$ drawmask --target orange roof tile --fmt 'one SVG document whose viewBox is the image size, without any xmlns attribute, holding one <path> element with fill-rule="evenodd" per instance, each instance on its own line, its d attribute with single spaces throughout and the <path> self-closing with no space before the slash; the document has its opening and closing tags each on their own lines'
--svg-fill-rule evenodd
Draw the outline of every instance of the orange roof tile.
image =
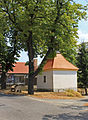
<svg viewBox="0 0 88 120">
<path fill-rule="evenodd" d="M 76 67 L 71 63 L 66 60 L 62 55 L 58 53 L 55 58 L 54 56 L 54 59 L 50 59 L 48 60 L 47 61 L 43 69 L 44 71 L 47 70 L 51 70 L 49 69 L 53 70 L 51 69 L 56 70 L 54 69 L 59 70 L 73 70 L 77 71 L 79 69 Z"/>
<path fill-rule="evenodd" d="M 15 66 L 14 68 L 13 66 L 13 71 L 9 71 L 8 73 L 28 73 L 28 66 L 25 66 L 25 62 L 18 62 L 14 64 Z"/>
<path fill-rule="evenodd" d="M 13 71 L 9 71 L 8 73 L 28 73 L 29 72 L 29 68 L 27 64 L 25 67 L 25 62 L 17 62 L 13 65 L 15 65 L 15 67 L 13 67 Z M 38 66 L 37 65 L 37 59 L 34 59 L 34 70 L 36 70 Z"/>
</svg>

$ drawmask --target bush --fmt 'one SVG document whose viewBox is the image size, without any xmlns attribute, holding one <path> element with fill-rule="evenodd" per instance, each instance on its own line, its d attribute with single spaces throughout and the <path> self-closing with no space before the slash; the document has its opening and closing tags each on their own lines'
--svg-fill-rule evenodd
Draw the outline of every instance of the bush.
<svg viewBox="0 0 88 120">
<path fill-rule="evenodd" d="M 74 94 L 70 93 L 71 92 L 66 92 L 66 96 L 71 97 L 75 97 Z"/>
<path fill-rule="evenodd" d="M 75 91 L 71 89 L 67 89 L 66 91 L 66 95 L 70 97 L 82 97 L 82 95 L 78 92 Z"/>
</svg>

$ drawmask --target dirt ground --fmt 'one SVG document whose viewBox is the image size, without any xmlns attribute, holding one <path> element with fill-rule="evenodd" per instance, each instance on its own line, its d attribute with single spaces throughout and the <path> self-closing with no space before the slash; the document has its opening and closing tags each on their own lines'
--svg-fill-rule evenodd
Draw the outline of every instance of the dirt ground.
<svg viewBox="0 0 88 120">
<path fill-rule="evenodd" d="M 56 92 L 34 92 L 34 95 L 28 95 L 28 92 L 26 91 L 22 91 L 21 93 L 17 92 L 12 92 L 9 90 L 0 90 L 0 93 L 6 94 L 9 95 L 7 94 L 16 95 L 25 95 L 37 98 L 44 99 L 73 99 L 82 98 L 81 94 L 80 96 L 70 96 L 72 95 L 68 96 L 70 95 L 65 92 L 58 92 L 60 93 Z"/>
<path fill-rule="evenodd" d="M 53 92 L 35 92 L 35 94 L 30 96 L 43 99 L 75 99 L 83 97 L 82 96 L 78 97 L 74 97 L 68 96 L 63 92 L 59 93 L 55 92 L 57 93 Z"/>
</svg>

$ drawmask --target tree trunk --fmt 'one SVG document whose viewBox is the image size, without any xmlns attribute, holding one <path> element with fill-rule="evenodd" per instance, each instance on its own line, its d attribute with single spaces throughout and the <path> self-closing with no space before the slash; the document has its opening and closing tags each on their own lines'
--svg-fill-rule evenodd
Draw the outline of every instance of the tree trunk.
<svg viewBox="0 0 88 120">
<path fill-rule="evenodd" d="M 32 31 L 29 32 L 29 37 L 27 41 L 28 54 L 29 60 L 29 69 L 28 82 L 28 94 L 34 94 L 34 81 L 33 83 L 34 79 L 33 75 L 34 73 L 34 54 L 33 45 L 32 41 L 33 43 L 32 38 Z"/>
<path fill-rule="evenodd" d="M 5 72 L 2 72 L 1 77 L 1 89 L 6 89 L 6 79 L 7 77 Z"/>
<path fill-rule="evenodd" d="M 33 77 L 29 75 L 28 88 L 28 94 L 29 94 L 33 95 L 34 93 L 34 78 Z"/>
<path fill-rule="evenodd" d="M 33 56 L 32 58 L 29 54 L 29 70 L 28 83 L 28 94 L 34 94 L 34 76 L 33 78 L 34 72 L 34 63 Z"/>
<path fill-rule="evenodd" d="M 87 88 L 85 86 L 85 95 L 87 95 Z"/>
</svg>

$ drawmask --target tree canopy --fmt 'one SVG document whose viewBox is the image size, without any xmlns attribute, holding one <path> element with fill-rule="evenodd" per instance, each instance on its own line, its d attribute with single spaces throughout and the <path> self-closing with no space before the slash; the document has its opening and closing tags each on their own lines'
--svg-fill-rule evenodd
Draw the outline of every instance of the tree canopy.
<svg viewBox="0 0 88 120">
<path fill-rule="evenodd" d="M 19 56 L 19 54 L 21 47 L 19 42 L 18 42 L 19 40 L 17 38 L 18 33 L 17 32 L 13 27 L 8 24 L 8 19 L 7 21 L 6 16 L 4 19 L 3 14 L 1 14 L 0 19 L 0 63 L 1 79 L 1 89 L 5 89 L 6 87 L 6 74 L 9 70 L 13 70 L 12 68 L 14 63 L 16 62 Z"/>
<path fill-rule="evenodd" d="M 84 10 L 84 8 L 81 4 L 77 4 L 71 0 L 49 0 L 50 1 L 44 0 L 43 1 L 37 0 L 20 0 L 22 1 L 16 0 L 1 0 L 1 10 L 6 18 L 6 16 L 7 16 L 9 24 L 11 24 L 18 29 L 20 36 L 19 36 L 21 39 L 21 43 L 23 40 L 23 44 L 28 44 L 27 43 L 27 41 L 26 41 L 29 35 L 29 32 L 32 31 L 33 49 L 35 57 L 36 56 L 40 54 L 42 57 L 46 53 L 48 48 L 52 46 L 52 44 L 53 44 L 53 48 L 60 51 L 66 56 L 67 53 L 71 55 L 75 50 L 74 50 L 76 46 L 76 42 L 78 42 L 74 39 L 77 38 L 77 33 L 78 21 L 85 17 L 86 12 L 84 11 L 86 8 L 86 6 Z M 52 43 L 50 43 L 51 37 L 54 37 L 53 43 Z M 24 45 L 26 50 L 26 46 L 28 45 Z M 69 58 L 68 56 L 70 55 L 68 55 L 67 58 Z M 70 56 L 70 57 L 74 57 L 72 56 Z M 69 51 L 71 52 L 68 52 Z"/>
<path fill-rule="evenodd" d="M 82 42 L 84 43 L 80 43 L 82 44 L 80 45 L 77 59 L 77 66 L 79 67 L 78 74 L 78 83 L 79 87 L 81 87 L 85 88 L 85 89 L 87 95 L 87 90 L 86 90 L 88 86 L 88 43 Z"/>
</svg>

